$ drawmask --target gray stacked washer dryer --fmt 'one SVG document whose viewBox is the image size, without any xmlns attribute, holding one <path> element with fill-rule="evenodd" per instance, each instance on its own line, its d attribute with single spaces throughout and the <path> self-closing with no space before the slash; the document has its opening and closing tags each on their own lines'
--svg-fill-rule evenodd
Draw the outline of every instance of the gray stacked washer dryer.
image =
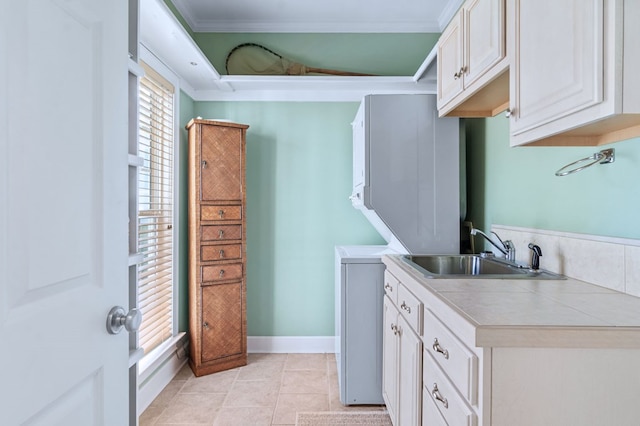
<svg viewBox="0 0 640 426">
<path fill-rule="evenodd" d="M 388 253 L 409 254 L 441 254 L 460 253 L 460 224 L 466 212 L 464 177 L 464 143 L 462 143 L 459 120 L 455 118 L 438 118 L 435 95 L 370 95 L 364 97 L 353 123 L 353 191 L 350 198 L 354 207 L 361 211 L 388 244 L 384 246 L 339 246 L 335 248 L 336 267 L 335 311 L 336 355 L 341 402 L 346 405 L 383 404 L 382 395 L 382 301 L 384 296 L 382 255 Z"/>
</svg>

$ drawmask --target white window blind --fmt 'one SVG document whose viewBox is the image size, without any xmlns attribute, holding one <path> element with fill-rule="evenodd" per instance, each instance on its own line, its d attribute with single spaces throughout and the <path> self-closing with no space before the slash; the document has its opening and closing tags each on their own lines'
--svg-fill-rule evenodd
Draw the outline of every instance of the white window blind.
<svg viewBox="0 0 640 426">
<path fill-rule="evenodd" d="M 138 156 L 142 158 L 144 163 L 138 173 L 138 252 L 143 255 L 143 260 L 138 265 L 138 306 L 142 313 L 143 319 L 139 332 L 139 346 L 147 353 L 172 336 L 174 332 L 173 309 L 173 263 L 174 243 L 173 239 L 174 199 L 174 90 L 173 86 L 143 62 L 145 76 L 140 79 L 139 94 L 139 127 Z"/>
</svg>

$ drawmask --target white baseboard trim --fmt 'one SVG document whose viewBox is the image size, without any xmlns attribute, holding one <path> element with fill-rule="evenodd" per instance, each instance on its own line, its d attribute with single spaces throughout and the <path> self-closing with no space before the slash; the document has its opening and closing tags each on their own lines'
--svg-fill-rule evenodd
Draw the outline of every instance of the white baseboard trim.
<svg viewBox="0 0 640 426">
<path fill-rule="evenodd" d="M 335 353 L 335 336 L 247 336 L 247 348 L 249 353 Z"/>
</svg>

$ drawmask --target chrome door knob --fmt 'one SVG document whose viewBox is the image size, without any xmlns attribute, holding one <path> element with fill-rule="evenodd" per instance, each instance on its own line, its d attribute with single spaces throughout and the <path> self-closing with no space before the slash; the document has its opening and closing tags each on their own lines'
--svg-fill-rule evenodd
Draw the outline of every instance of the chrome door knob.
<svg viewBox="0 0 640 426">
<path fill-rule="evenodd" d="M 142 313 L 136 308 L 130 310 L 129 313 L 125 313 L 125 309 L 119 306 L 114 306 L 110 311 L 107 317 L 107 331 L 111 334 L 118 334 L 123 327 L 129 332 L 134 332 L 138 330 L 142 321 Z"/>
</svg>

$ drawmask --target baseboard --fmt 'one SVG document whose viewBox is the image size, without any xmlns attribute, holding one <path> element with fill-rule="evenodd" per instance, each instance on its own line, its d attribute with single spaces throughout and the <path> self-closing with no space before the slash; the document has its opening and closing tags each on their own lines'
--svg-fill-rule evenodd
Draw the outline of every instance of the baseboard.
<svg viewBox="0 0 640 426">
<path fill-rule="evenodd" d="M 247 347 L 249 353 L 335 353 L 335 336 L 247 336 Z"/>
</svg>

